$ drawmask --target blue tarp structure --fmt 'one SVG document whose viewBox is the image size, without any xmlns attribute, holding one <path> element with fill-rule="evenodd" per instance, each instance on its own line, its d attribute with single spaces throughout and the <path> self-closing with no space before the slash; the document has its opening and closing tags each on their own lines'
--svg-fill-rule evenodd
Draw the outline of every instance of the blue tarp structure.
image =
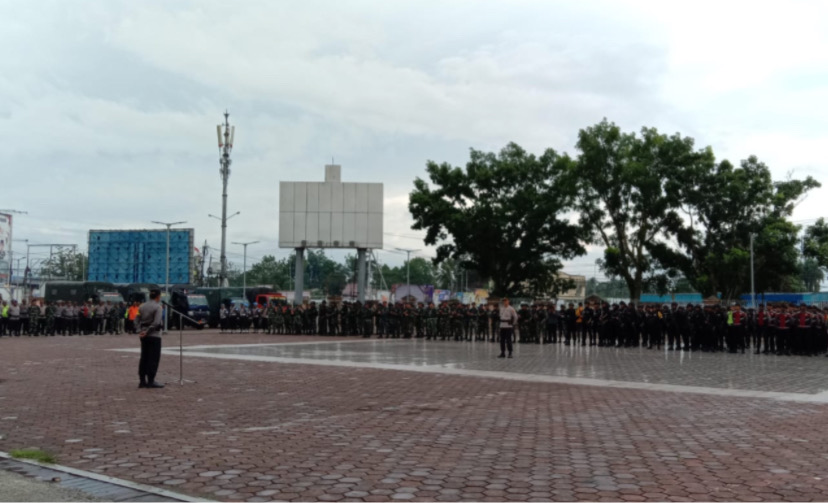
<svg viewBox="0 0 828 503">
<path fill-rule="evenodd" d="M 115 283 L 145 283 L 166 284 L 167 229 L 160 230 L 123 230 L 90 230 L 89 235 L 89 267 L 87 281 L 103 281 Z M 191 282 L 194 234 L 194 229 L 171 229 L 170 234 L 170 284 L 186 284 Z"/>
<path fill-rule="evenodd" d="M 665 295 L 660 296 L 655 294 L 642 294 L 640 300 L 641 303 L 647 303 L 670 304 L 676 302 L 681 305 L 685 305 L 689 303 L 698 304 L 702 303 L 702 298 L 701 294 L 695 293 L 681 293 L 683 294 Z"/>
<path fill-rule="evenodd" d="M 828 292 L 821 292 L 817 293 L 756 293 L 756 304 L 769 303 L 782 303 L 816 305 L 820 305 L 828 303 Z M 751 294 L 743 294 L 739 299 L 746 305 L 750 305 L 751 301 Z"/>
</svg>

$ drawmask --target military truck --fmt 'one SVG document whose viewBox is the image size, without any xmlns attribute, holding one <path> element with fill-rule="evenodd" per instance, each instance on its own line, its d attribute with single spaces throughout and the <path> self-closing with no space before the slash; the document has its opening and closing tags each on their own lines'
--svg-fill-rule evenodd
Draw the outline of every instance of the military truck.
<svg viewBox="0 0 828 503">
<path fill-rule="evenodd" d="M 209 312 L 206 296 L 194 293 L 190 285 L 173 285 L 170 289 L 169 300 L 166 301 L 172 305 L 175 311 L 171 312 L 170 319 L 170 327 L 177 327 L 181 325 L 192 327 L 198 329 L 203 329 L 207 324 Z M 182 313 L 186 316 L 182 318 L 178 313 Z"/>
<path fill-rule="evenodd" d="M 123 302 L 123 297 L 112 283 L 104 282 L 57 281 L 50 281 L 44 284 L 44 301 L 50 303 L 61 301 L 65 302 L 69 301 L 79 303 L 90 301 L 97 303 L 101 301 L 105 302 L 118 303 Z"/>
<path fill-rule="evenodd" d="M 148 283 L 131 283 L 133 284 L 121 285 L 117 285 L 116 287 L 118 291 L 126 301 L 130 304 L 134 302 L 143 303 L 149 300 L 149 292 L 153 289 L 157 289 L 162 290 L 159 285 Z"/>
<path fill-rule="evenodd" d="M 233 299 L 247 298 L 248 305 L 254 305 L 257 301 L 258 296 L 275 292 L 272 288 L 264 286 L 258 286 L 254 287 L 248 287 L 245 294 L 244 289 L 240 287 L 198 287 L 190 293 L 197 295 L 202 295 L 206 297 L 209 308 L 209 315 L 207 319 L 207 323 L 210 328 L 215 328 L 219 326 L 219 318 L 220 306 L 223 304 L 229 307 Z"/>
<path fill-rule="evenodd" d="M 202 295 L 206 298 L 209 310 L 207 323 L 210 328 L 215 328 L 219 326 L 219 315 L 221 303 L 228 299 L 235 297 L 241 297 L 243 289 L 240 287 L 202 287 L 194 289 L 193 294 Z"/>
</svg>

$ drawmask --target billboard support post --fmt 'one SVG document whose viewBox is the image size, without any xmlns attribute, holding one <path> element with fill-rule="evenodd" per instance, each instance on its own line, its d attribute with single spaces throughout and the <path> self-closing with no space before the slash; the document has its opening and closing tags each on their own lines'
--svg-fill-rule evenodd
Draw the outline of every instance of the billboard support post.
<svg viewBox="0 0 828 503">
<path fill-rule="evenodd" d="M 357 248 L 357 256 L 358 260 L 357 267 L 357 300 L 361 303 L 365 302 L 366 269 L 366 248 Z"/>
<path fill-rule="evenodd" d="M 295 253 L 295 278 L 294 305 L 298 305 L 302 303 L 303 299 L 304 283 L 303 285 L 304 275 L 304 248 L 296 248 Z"/>
</svg>

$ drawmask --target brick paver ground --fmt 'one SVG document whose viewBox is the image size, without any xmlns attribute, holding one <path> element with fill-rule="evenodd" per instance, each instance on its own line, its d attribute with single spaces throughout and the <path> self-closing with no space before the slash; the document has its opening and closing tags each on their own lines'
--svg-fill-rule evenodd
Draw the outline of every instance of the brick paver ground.
<svg viewBox="0 0 828 503">
<path fill-rule="evenodd" d="M 109 350 L 136 346 L 134 337 L 0 338 L 0 450 L 35 446 L 55 452 L 60 463 L 198 496 L 227 500 L 395 501 L 670 500 L 805 501 L 828 500 L 828 404 L 539 382 L 378 369 L 187 357 L 187 378 L 198 382 L 156 390 L 136 390 L 137 355 Z M 187 332 L 188 343 L 203 345 L 322 341 L 317 337 L 278 337 L 262 335 L 227 335 Z M 633 367 L 665 358 L 663 353 L 619 353 L 614 358 Z M 175 381 L 178 372 L 175 357 L 162 357 L 162 378 Z M 375 342 L 349 342 L 349 351 L 377 354 Z M 795 375 L 808 359 L 792 357 L 779 363 Z M 594 373 L 607 372 L 599 358 L 590 362 Z M 742 355 L 727 355 L 718 365 L 730 366 Z M 522 348 L 514 365 L 529 357 L 530 348 Z M 412 362 L 422 350 L 411 340 Z M 762 389 L 773 386 L 762 378 Z"/>
</svg>

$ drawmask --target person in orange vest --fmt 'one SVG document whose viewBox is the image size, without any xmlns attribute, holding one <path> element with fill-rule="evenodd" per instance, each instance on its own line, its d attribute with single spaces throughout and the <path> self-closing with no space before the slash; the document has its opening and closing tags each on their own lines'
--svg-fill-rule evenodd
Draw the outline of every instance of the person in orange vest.
<svg viewBox="0 0 828 503">
<path fill-rule="evenodd" d="M 586 345 L 586 340 L 584 328 L 584 310 L 583 303 L 579 302 L 577 307 L 575 311 L 576 320 L 575 321 L 576 325 L 574 339 L 574 344 L 577 345 L 580 337 L 582 345 Z"/>
<path fill-rule="evenodd" d="M 131 306 L 127 309 L 127 326 L 126 333 L 135 333 L 135 319 L 137 318 L 139 311 L 139 307 L 138 302 L 133 302 Z"/>
</svg>

